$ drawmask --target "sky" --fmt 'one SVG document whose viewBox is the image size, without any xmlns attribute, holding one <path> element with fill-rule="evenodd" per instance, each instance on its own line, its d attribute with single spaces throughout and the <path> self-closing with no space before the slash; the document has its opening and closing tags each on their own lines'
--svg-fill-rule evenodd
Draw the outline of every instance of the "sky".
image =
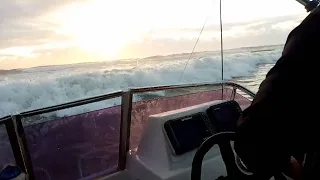
<svg viewBox="0 0 320 180">
<path fill-rule="evenodd" d="M 10 69 L 49 65 L 67 64 L 110 60 L 128 58 L 138 58 L 157 55 L 166 55 L 176 53 L 186 53 L 191 52 L 202 27 L 205 23 L 205 27 L 195 51 L 207 51 L 218 50 L 220 46 L 219 11 L 219 0 L 62 0 L 1 0 L 0 11 L 0 69 Z M 293 0 L 267 0 L 263 1 L 251 0 L 222 0 L 222 12 L 224 47 L 228 49 L 247 46 L 254 46 L 280 44 L 284 43 L 288 34 L 307 14 L 303 6 Z"/>
</svg>

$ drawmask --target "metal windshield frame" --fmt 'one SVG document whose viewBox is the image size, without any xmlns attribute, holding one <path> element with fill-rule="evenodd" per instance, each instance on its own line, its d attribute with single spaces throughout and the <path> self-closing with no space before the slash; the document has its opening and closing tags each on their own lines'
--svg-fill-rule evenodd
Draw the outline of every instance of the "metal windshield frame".
<svg viewBox="0 0 320 180">
<path fill-rule="evenodd" d="M 255 93 L 244 87 L 235 83 L 231 82 L 219 82 L 217 83 L 209 83 L 187 84 L 160 86 L 136 88 L 133 88 L 126 91 L 120 91 L 109 93 L 102 95 L 76 101 L 53 106 L 38 109 L 0 118 L 0 125 L 5 125 L 15 160 L 17 164 L 28 176 L 29 180 L 35 180 L 32 163 L 24 131 L 23 122 L 22 124 L 23 118 L 42 114 L 79 106 L 110 99 L 117 98 L 121 97 L 121 114 L 119 150 L 118 171 L 124 170 L 126 167 L 126 155 L 129 150 L 130 131 L 131 119 L 132 102 L 132 98 L 134 94 L 158 91 L 173 90 L 177 89 L 190 88 L 217 87 L 217 89 L 223 89 L 228 88 L 232 89 L 232 99 L 234 99 L 238 89 L 251 98 L 249 99 L 254 99 Z"/>
</svg>

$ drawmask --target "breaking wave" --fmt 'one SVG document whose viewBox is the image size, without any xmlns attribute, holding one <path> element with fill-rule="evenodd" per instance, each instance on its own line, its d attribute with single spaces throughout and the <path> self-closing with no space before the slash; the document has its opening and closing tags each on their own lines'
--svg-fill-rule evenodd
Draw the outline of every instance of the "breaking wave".
<svg viewBox="0 0 320 180">
<path fill-rule="evenodd" d="M 188 55 L 170 57 L 168 56 L 145 59 L 93 63 L 73 65 L 57 66 L 50 66 L 26 69 L 20 71 L 16 71 L 12 74 L 5 73 L 5 75 L 0 75 L 0 117 L 7 115 L 29 110 L 50 106 L 120 90 L 124 90 L 131 87 L 163 85 L 182 83 L 209 82 L 221 81 L 221 68 L 220 55 L 213 53 L 199 53 L 191 59 L 180 82 L 179 81 L 181 75 L 188 58 Z M 266 51 L 226 53 L 225 57 L 224 72 L 224 76 L 225 80 L 230 80 L 239 77 L 246 77 L 253 76 L 259 64 L 274 64 L 280 55 L 280 48 L 270 51 Z M 60 116 L 69 115 L 99 109 L 121 103 L 119 98 L 116 99 L 72 109 L 57 112 L 55 115 Z M 160 93 L 157 95 L 164 95 Z"/>
</svg>

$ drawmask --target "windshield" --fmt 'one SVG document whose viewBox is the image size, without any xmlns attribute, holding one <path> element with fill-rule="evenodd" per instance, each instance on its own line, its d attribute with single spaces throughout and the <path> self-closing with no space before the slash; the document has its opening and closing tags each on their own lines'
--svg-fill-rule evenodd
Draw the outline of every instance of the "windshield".
<svg viewBox="0 0 320 180">
<path fill-rule="evenodd" d="M 1 20 L 0 31 L 0 117 L 11 114 L 86 98 L 132 87 L 137 87 L 221 81 L 221 49 L 219 17 L 219 0 L 164 0 L 160 1 L 144 0 L 69 0 L 56 2 L 55 0 L 38 0 L 18 1 L 4 0 L 1 4 L 0 12 Z M 223 79 L 237 82 L 252 90 L 256 91 L 268 70 L 272 67 L 279 57 L 288 34 L 307 14 L 302 6 L 294 0 L 272 0 L 266 1 L 244 0 L 240 1 L 230 0 L 223 0 L 222 6 L 224 60 L 224 70 Z"/>
</svg>

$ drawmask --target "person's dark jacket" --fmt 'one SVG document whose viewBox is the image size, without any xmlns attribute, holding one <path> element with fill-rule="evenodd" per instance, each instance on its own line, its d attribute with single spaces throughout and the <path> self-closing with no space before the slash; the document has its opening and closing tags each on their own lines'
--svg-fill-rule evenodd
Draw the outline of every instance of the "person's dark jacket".
<svg viewBox="0 0 320 180">
<path fill-rule="evenodd" d="M 320 96 L 319 92 L 320 74 L 320 12 L 315 12 L 308 15 L 301 24 L 296 27 L 289 35 L 281 57 L 274 66 L 268 73 L 265 80 L 262 83 L 250 107 L 245 110 L 238 123 L 238 128 L 236 131 L 235 149 L 240 158 L 249 169 L 257 174 L 269 177 L 274 173 L 282 170 L 286 167 L 291 155 L 300 154 L 317 151 L 320 144 Z"/>
</svg>

